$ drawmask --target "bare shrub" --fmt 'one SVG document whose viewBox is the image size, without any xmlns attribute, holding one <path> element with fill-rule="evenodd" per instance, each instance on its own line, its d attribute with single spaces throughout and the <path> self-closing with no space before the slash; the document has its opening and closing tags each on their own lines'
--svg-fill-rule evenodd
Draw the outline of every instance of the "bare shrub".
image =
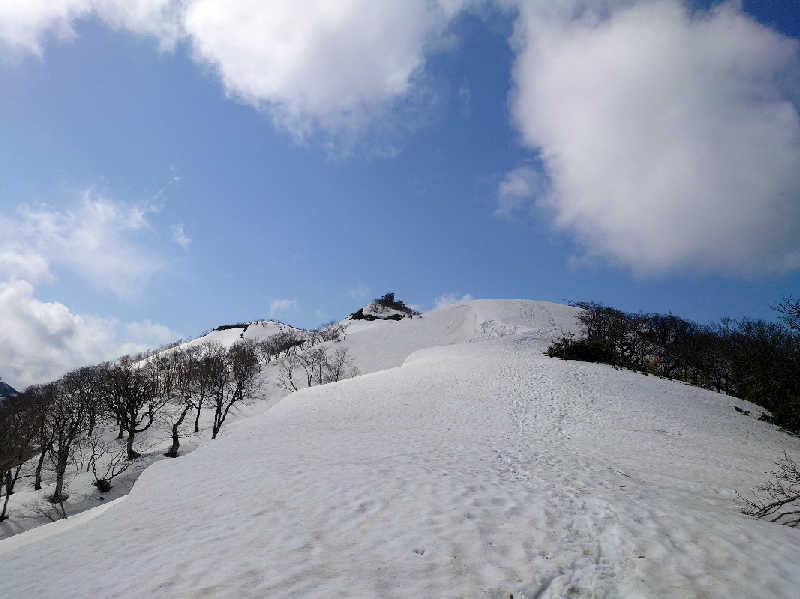
<svg viewBox="0 0 800 599">
<path fill-rule="evenodd" d="M 742 512 L 750 516 L 793 527 L 800 525 L 800 469 L 790 456 L 785 452 L 783 457 L 775 462 L 777 469 L 770 473 L 771 479 L 755 488 L 749 498 L 739 495 L 742 505 Z"/>
<path fill-rule="evenodd" d="M 84 440 L 83 449 L 86 455 L 87 469 L 91 471 L 95 480 L 94 484 L 101 492 L 107 492 L 112 488 L 111 481 L 126 471 L 132 463 L 127 457 L 127 452 L 126 448 L 113 441 L 108 441 L 103 438 L 102 431 Z"/>
</svg>

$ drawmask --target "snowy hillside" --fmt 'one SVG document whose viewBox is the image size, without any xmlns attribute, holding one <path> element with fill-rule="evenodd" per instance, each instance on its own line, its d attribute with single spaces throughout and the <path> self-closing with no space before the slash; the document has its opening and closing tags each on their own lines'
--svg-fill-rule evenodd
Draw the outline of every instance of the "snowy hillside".
<svg viewBox="0 0 800 599">
<path fill-rule="evenodd" d="M 227 347 L 239 340 L 244 339 L 258 341 L 280 333 L 291 332 L 302 335 L 302 330 L 278 321 L 270 320 L 261 320 L 241 325 L 232 325 L 220 327 L 200 337 L 182 344 L 178 347 L 185 347 L 209 342 L 218 343 Z"/>
<path fill-rule="evenodd" d="M 744 517 L 736 510 L 735 491 L 754 487 L 783 450 L 800 455 L 800 440 L 732 409 L 760 410 L 746 402 L 686 385 L 599 365 L 550 359 L 541 354 L 553 337 L 577 327 L 574 308 L 545 302 L 480 299 L 436 310 L 414 319 L 351 322 L 345 342 L 363 376 L 290 394 L 264 411 L 236 421 L 217 439 L 176 460 L 162 460 L 145 469 L 128 496 L 95 510 L 0 541 L 0 597 L 515 597 L 796 597 L 800 583 L 800 532 Z M 244 329 L 210 332 L 218 341 L 231 343 Z"/>
</svg>

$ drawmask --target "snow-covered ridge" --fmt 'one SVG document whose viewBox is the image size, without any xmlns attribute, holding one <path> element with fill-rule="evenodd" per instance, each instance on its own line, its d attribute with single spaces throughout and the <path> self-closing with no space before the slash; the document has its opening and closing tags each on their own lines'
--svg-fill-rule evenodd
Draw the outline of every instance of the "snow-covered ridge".
<svg viewBox="0 0 800 599">
<path fill-rule="evenodd" d="M 578 328 L 575 307 L 521 300 L 475 300 L 399 321 L 350 322 L 345 342 L 361 371 L 371 374 L 290 394 L 269 409 L 238 421 L 218 439 L 181 458 L 159 462 L 145 470 L 128 497 L 94 518 L 30 542 L 20 542 L 0 560 L 0 596 L 75 597 L 516 597 L 796 597 L 800 582 L 800 536 L 795 530 L 745 518 L 736 510 L 735 491 L 754 487 L 783 450 L 800 455 L 800 440 L 732 409 L 734 404 L 758 412 L 755 407 L 725 395 L 606 366 L 547 358 L 542 352 L 553 338 Z"/>
<path fill-rule="evenodd" d="M 242 326 L 225 326 L 219 327 L 199 337 L 177 346 L 183 348 L 208 342 L 217 343 L 227 348 L 237 341 L 244 340 L 260 341 L 277 334 L 290 332 L 301 336 L 305 335 L 306 331 L 276 320 L 259 320 L 246 323 Z"/>
</svg>

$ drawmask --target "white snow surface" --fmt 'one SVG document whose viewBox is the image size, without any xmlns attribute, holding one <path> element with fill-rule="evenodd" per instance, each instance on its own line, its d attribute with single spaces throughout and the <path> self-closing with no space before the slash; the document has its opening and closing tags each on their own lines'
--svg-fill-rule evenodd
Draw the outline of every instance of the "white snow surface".
<svg viewBox="0 0 800 599">
<path fill-rule="evenodd" d="M 217 439 L 180 458 L 149 465 L 126 498 L 71 526 L 48 525 L 0 542 L 0 597 L 510 597 L 797 597 L 800 586 L 800 531 L 746 518 L 737 511 L 735 489 L 746 491 L 764 479 L 764 472 L 784 450 L 800 456 L 800 440 L 732 409 L 734 404 L 759 414 L 758 407 L 727 396 L 606 366 L 550 359 L 541 354 L 553 336 L 576 328 L 574 308 L 544 302 L 483 299 L 430 312 L 419 319 L 352 323 L 346 342 L 364 376 L 291 394 L 267 410 L 237 421 Z"/>
</svg>

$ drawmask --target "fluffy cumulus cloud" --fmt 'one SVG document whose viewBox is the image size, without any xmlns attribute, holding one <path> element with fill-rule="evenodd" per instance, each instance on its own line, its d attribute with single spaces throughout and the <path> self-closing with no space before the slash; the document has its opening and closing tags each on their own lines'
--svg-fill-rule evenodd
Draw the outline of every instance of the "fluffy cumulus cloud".
<svg viewBox="0 0 800 599">
<path fill-rule="evenodd" d="M 448 45 L 451 36 L 447 27 L 466 5 L 480 0 L 404 0 L 400 2 L 376 2 L 372 0 L 310 0 L 300 3 L 289 0 L 240 0 L 235 3 L 203 0 L 0 0 L 0 40 L 14 52 L 42 54 L 44 41 L 52 34 L 62 39 L 74 37 L 77 20 L 96 17 L 112 26 L 156 37 L 162 47 L 170 47 L 180 38 L 188 41 L 197 60 L 215 68 L 228 94 L 269 112 L 274 119 L 299 139 L 320 130 L 330 133 L 358 132 L 398 99 L 407 98 L 425 65 L 426 55 Z"/>
<path fill-rule="evenodd" d="M 37 283 L 52 279 L 52 266 L 64 267 L 80 275 L 98 289 L 112 292 L 122 298 L 134 298 L 165 265 L 164 260 L 143 242 L 141 236 L 150 232 L 149 216 L 157 209 L 148 204 L 128 204 L 111 200 L 92 191 L 85 191 L 77 205 L 67 208 L 58 208 L 47 205 L 31 206 L 20 206 L 13 216 L 0 217 L 0 274 Z"/>
<path fill-rule="evenodd" d="M 277 120 L 301 137 L 317 128 L 337 130 L 358 128 L 396 99 L 406 95 L 424 64 L 426 51 L 443 37 L 448 24 L 461 7 L 462 1 L 405 0 L 401 2 L 375 2 L 371 0 L 310 0 L 300 4 L 283 0 L 245 0 L 234 5 L 213 0 L 196 0 L 188 3 L 185 18 L 185 27 L 197 57 L 215 66 L 229 93 L 257 106 L 267 108 Z"/>
<path fill-rule="evenodd" d="M 557 226 L 574 234 L 588 256 L 603 256 L 643 274 L 686 268 L 737 274 L 778 273 L 800 268 L 800 117 L 800 66 L 797 40 L 787 38 L 744 15 L 737 3 L 724 3 L 707 12 L 692 12 L 679 0 L 608 1 L 600 3 L 572 0 L 565 2 L 520 2 L 513 43 L 516 53 L 511 107 L 525 144 L 541 153 L 548 181 L 548 193 L 537 202 L 552 211 Z M 498 212 L 518 209 L 521 199 L 529 196 L 526 178 L 512 172 L 500 188 Z"/>
<path fill-rule="evenodd" d="M 54 379 L 73 367 L 115 358 L 127 353 L 135 353 L 173 340 L 179 336 L 167 327 L 148 321 L 126 323 L 113 318 L 77 314 L 60 302 L 44 302 L 36 296 L 34 285 L 52 283 L 63 268 L 74 273 L 98 289 L 113 293 L 125 299 L 135 298 L 153 276 L 163 268 L 164 261 L 149 248 L 147 234 L 152 233 L 149 219 L 155 209 L 147 203 L 136 205 L 113 201 L 87 190 L 76 204 L 68 208 L 55 208 L 48 205 L 20 206 L 14 214 L 0 216 L 0 359 L 0 375 L 17 388 Z"/>
<path fill-rule="evenodd" d="M 72 368 L 116 358 L 123 354 L 139 352 L 176 339 L 180 336 L 166 327 L 147 321 L 121 324 L 117 319 L 78 315 L 59 302 L 44 302 L 36 297 L 33 286 L 28 282 L 20 280 L 0 282 L 0 344 L 0 361 L 2 378 L 19 389 L 31 384 L 52 380 Z"/>
</svg>

